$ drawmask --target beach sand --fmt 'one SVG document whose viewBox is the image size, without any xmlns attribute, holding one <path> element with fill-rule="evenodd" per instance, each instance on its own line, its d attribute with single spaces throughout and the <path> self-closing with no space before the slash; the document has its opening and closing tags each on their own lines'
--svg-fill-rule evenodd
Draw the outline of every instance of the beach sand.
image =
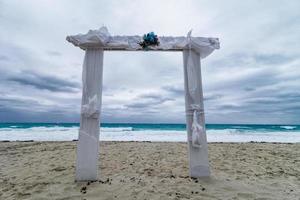
<svg viewBox="0 0 300 200">
<path fill-rule="evenodd" d="M 0 142 L 0 199 L 6 200 L 11 199 L 111 199 L 131 200 L 158 199 L 164 200 L 171 199 L 255 199 L 259 200 L 270 199 L 299 199 L 300 195 L 300 144 L 243 143 L 209 143 L 209 154 L 212 176 L 206 179 L 190 179 L 188 173 L 187 143 L 118 142 L 101 142 L 99 166 L 101 177 L 97 182 L 84 182 L 78 183 L 74 182 L 76 142 Z"/>
</svg>

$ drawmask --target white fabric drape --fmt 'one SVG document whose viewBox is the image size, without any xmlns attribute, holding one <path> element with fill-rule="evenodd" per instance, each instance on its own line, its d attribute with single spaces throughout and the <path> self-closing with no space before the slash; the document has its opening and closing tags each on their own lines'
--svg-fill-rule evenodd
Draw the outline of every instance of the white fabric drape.
<svg viewBox="0 0 300 200">
<path fill-rule="evenodd" d="M 187 59 L 187 85 L 189 96 L 191 99 L 192 104 L 190 106 L 191 111 L 193 115 L 192 128 L 191 126 L 192 135 L 191 140 L 192 138 L 192 143 L 193 147 L 201 148 L 201 135 L 204 131 L 203 127 L 199 124 L 198 116 L 201 112 L 201 97 L 196 94 L 200 91 L 196 89 L 200 87 L 202 88 L 201 84 L 202 84 L 200 80 L 200 83 L 198 79 L 202 77 L 198 77 L 199 73 L 197 73 L 197 57 L 193 57 L 192 55 L 192 51 L 197 51 L 197 49 L 193 49 L 193 43 L 191 35 L 192 34 L 192 30 L 190 30 L 187 35 L 187 46 L 189 50 L 187 55 L 186 53 Z M 197 102 L 197 96 L 198 97 L 200 97 L 200 98 L 198 98 L 200 102 Z"/>
<path fill-rule="evenodd" d="M 99 143 L 99 133 L 101 101 L 102 91 L 103 57 L 103 50 L 99 49 L 97 50 L 87 49 L 85 55 L 83 67 L 82 80 L 83 87 L 81 112 L 81 117 L 79 135 L 77 152 L 76 175 L 76 180 L 80 181 L 89 180 L 96 180 L 97 178 L 98 161 Z"/>
<path fill-rule="evenodd" d="M 189 151 L 189 155 L 190 175 L 193 177 L 198 177 L 209 176 L 210 174 L 208 158 L 208 149 L 205 128 L 204 110 L 203 103 L 203 96 L 201 75 L 200 54 L 192 47 L 183 51 L 184 69 L 185 96 L 186 114 L 186 118 L 188 137 Z"/>
</svg>

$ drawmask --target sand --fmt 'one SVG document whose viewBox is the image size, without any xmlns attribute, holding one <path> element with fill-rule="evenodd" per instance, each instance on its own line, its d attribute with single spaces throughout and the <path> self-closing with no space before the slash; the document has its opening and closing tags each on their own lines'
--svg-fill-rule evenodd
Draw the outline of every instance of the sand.
<svg viewBox="0 0 300 200">
<path fill-rule="evenodd" d="M 206 179 L 192 179 L 188 177 L 187 143 L 161 143 L 139 142 L 102 142 L 99 164 L 101 172 L 101 178 L 95 182 L 84 182 L 78 183 L 74 182 L 76 142 L 0 142 L 0 199 L 6 200 L 13 199 L 118 199 L 125 200 L 130 199 L 160 199 L 164 200 L 171 199 L 255 199 L 259 200 L 270 199 L 299 199 L 300 195 L 300 144 L 243 143 L 209 143 L 209 154 L 212 176 Z"/>
</svg>

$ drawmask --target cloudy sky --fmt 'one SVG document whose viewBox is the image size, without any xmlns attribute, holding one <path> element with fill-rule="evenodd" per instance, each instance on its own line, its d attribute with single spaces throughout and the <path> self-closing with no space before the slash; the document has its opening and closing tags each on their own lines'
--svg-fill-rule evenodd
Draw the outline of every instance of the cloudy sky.
<svg viewBox="0 0 300 200">
<path fill-rule="evenodd" d="M 107 26 L 111 34 L 138 35 L 153 31 L 159 35 L 183 36 L 192 28 L 194 36 L 219 37 L 221 44 L 221 48 L 202 61 L 202 71 L 205 101 L 206 117 L 208 123 L 278 123 L 283 124 L 300 123 L 300 1 L 296 0 L 283 1 L 267 0 L 246 1 L 234 0 L 221 1 L 201 0 L 190 1 L 184 0 L 145 1 L 137 0 L 119 1 L 25 0 L 0 0 L 0 122 L 78 122 L 81 97 L 81 75 L 84 52 L 64 40 L 67 35 L 85 33 L 90 29 L 97 29 L 103 25 Z M 182 53 L 144 52 L 105 52 L 104 65 L 103 106 L 102 122 L 168 122 L 172 123 L 185 122 L 184 107 Z"/>
</svg>

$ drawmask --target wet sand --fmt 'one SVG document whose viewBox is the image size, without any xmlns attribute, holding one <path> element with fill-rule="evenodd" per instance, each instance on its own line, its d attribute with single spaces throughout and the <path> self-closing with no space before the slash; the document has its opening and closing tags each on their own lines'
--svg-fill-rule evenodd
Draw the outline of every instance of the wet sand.
<svg viewBox="0 0 300 200">
<path fill-rule="evenodd" d="M 131 142 L 100 142 L 100 158 L 99 163 L 100 177 L 97 182 L 74 182 L 76 142 L 0 142 L 0 199 L 108 199 L 139 199 L 159 199 L 163 200 L 168 199 L 255 199 L 259 200 L 270 199 L 299 199 L 300 195 L 300 144 L 244 143 L 209 143 L 209 154 L 212 176 L 206 179 L 193 179 L 188 176 L 187 143 L 171 143 Z"/>
</svg>

